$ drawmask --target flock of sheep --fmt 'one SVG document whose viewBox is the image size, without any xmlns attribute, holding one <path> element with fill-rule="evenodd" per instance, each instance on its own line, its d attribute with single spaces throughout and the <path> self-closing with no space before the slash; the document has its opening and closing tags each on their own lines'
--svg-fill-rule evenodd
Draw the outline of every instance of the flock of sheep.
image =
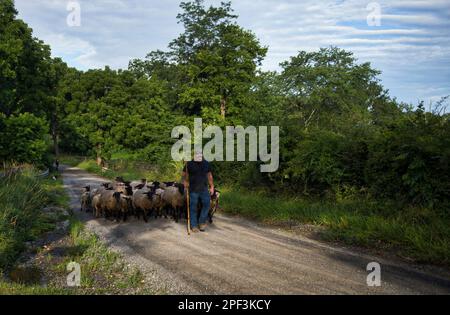
<svg viewBox="0 0 450 315">
<path fill-rule="evenodd" d="M 138 182 L 127 182 L 119 177 L 112 183 L 104 183 L 99 187 L 93 189 L 89 186 L 84 187 L 81 197 L 81 211 L 92 212 L 96 218 L 105 217 L 106 219 L 113 218 L 119 223 L 121 220 L 126 221 L 128 216 L 133 215 L 139 219 L 142 216 L 145 222 L 148 222 L 148 218 L 152 216 L 156 218 L 164 216 L 165 218 L 172 217 L 177 223 L 187 212 L 187 195 L 183 184 L 172 182 L 147 182 L 146 178 Z M 209 221 L 212 223 L 213 216 L 218 207 L 220 193 L 216 190 L 211 197 L 211 203 L 209 213 Z M 198 208 L 202 207 L 199 203 Z"/>
</svg>

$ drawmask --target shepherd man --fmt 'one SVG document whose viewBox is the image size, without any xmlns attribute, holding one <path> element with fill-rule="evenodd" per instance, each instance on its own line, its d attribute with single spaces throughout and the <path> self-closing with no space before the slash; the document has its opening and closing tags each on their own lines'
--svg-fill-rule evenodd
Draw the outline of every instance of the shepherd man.
<svg viewBox="0 0 450 315">
<path fill-rule="evenodd" d="M 189 188 L 190 205 L 190 219 L 191 231 L 195 233 L 200 231 L 204 232 L 206 229 L 206 222 L 207 222 L 210 205 L 210 199 L 214 192 L 214 185 L 212 172 L 210 163 L 203 158 L 203 154 L 197 151 L 194 156 L 194 160 L 187 162 L 183 170 L 182 177 L 183 175 L 185 188 Z M 200 200 L 202 207 L 198 218 L 197 207 Z"/>
</svg>

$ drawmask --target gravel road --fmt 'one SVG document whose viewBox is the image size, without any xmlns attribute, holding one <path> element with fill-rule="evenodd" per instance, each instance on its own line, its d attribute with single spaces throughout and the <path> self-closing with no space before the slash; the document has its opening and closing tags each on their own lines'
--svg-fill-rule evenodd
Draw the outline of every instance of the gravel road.
<svg viewBox="0 0 450 315">
<path fill-rule="evenodd" d="M 167 219 L 151 219 L 148 224 L 131 217 L 126 223 L 119 224 L 103 219 L 94 219 L 91 214 L 79 213 L 79 197 L 82 187 L 88 184 L 94 186 L 108 180 L 73 167 L 63 167 L 64 184 L 70 195 L 72 208 L 77 216 L 113 250 L 120 253 L 128 263 L 141 269 L 148 283 L 157 290 L 173 294 L 450 294 L 450 280 L 449 273 L 442 269 L 407 264 L 366 255 L 335 246 L 331 246 L 308 238 L 279 230 L 264 227 L 247 220 L 217 214 L 215 223 L 208 228 L 207 232 L 187 235 L 185 221 L 177 223 Z M 376 261 L 381 264 L 381 287 L 369 287 L 366 282 L 367 274 L 366 267 L 368 263 Z"/>
</svg>

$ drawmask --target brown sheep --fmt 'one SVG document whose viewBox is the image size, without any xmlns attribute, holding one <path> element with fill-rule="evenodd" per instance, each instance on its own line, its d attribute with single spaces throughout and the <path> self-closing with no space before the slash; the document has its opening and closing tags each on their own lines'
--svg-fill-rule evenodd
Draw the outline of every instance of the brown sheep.
<svg viewBox="0 0 450 315">
<path fill-rule="evenodd" d="M 91 195 L 90 186 L 86 186 L 85 188 L 84 186 L 84 190 L 81 196 L 81 207 L 80 211 L 84 211 L 88 212 L 92 210 L 91 199 L 92 199 Z"/>
<path fill-rule="evenodd" d="M 211 202 L 208 216 L 209 218 L 209 222 L 212 223 L 213 223 L 213 217 L 216 211 L 218 210 L 219 206 L 220 191 L 219 191 L 216 189 L 215 189 L 213 194 L 211 197 Z"/>
<path fill-rule="evenodd" d="M 148 217 L 151 213 L 153 210 L 153 196 L 154 192 L 151 190 L 146 189 L 143 189 L 135 191 L 132 197 L 132 204 L 135 211 L 135 214 L 139 220 L 141 212 L 143 214 L 143 218 L 145 222 L 148 222 Z"/>
<path fill-rule="evenodd" d="M 109 218 L 111 215 L 116 217 L 117 221 L 119 219 L 120 213 L 121 201 L 120 203 L 121 197 L 121 192 L 119 192 L 112 190 L 106 190 L 100 194 L 100 206 L 105 218 Z"/>
<path fill-rule="evenodd" d="M 160 184 L 160 187 L 164 189 L 166 189 L 168 187 L 175 186 L 176 183 L 174 182 L 164 182 Z"/>
<path fill-rule="evenodd" d="M 92 199 L 92 203 L 95 210 L 95 215 L 97 218 L 103 215 L 106 218 L 113 216 L 119 222 L 122 216 L 125 222 L 128 215 L 132 209 L 131 197 L 133 193 L 132 188 L 128 183 L 115 183 L 114 185 L 116 189 L 112 188 L 111 184 L 105 183 L 99 188 L 94 191 Z"/>
<path fill-rule="evenodd" d="M 163 215 L 163 211 L 166 205 L 165 201 L 163 200 L 162 196 L 164 193 L 164 189 L 158 188 L 156 189 L 155 189 L 153 194 L 152 197 L 153 208 L 155 212 L 155 217 L 161 216 Z M 164 213 L 165 218 L 167 218 L 167 212 Z"/>
<path fill-rule="evenodd" d="M 100 197 L 102 193 L 108 190 L 112 190 L 111 183 L 102 183 L 100 187 L 95 189 L 91 191 L 91 203 L 94 214 L 95 217 L 98 218 L 103 215 L 103 211 L 101 202 Z"/>
<path fill-rule="evenodd" d="M 147 179 L 144 178 L 139 181 L 134 181 L 129 184 L 133 187 L 133 191 L 143 189 L 147 184 Z"/>
<path fill-rule="evenodd" d="M 100 200 L 101 194 L 95 194 L 92 198 L 92 205 L 94 212 L 94 216 L 97 218 L 99 218 L 103 213 Z"/>
<path fill-rule="evenodd" d="M 123 219 L 123 221 L 126 221 L 128 215 L 132 212 L 133 208 L 132 200 L 133 192 L 132 186 L 127 184 L 123 192 L 119 192 L 121 193 L 120 197 L 120 215 L 122 215 Z"/>
<path fill-rule="evenodd" d="M 171 212 L 176 222 L 180 219 L 183 211 L 186 207 L 186 197 L 184 189 L 184 185 L 176 183 L 174 184 L 176 185 L 167 187 L 162 194 L 162 200 L 164 201 L 165 205 Z"/>
<path fill-rule="evenodd" d="M 98 194 L 100 194 L 104 191 L 113 189 L 111 183 L 102 183 L 100 187 L 98 188 L 93 190 L 91 195 L 92 197 Z"/>
</svg>

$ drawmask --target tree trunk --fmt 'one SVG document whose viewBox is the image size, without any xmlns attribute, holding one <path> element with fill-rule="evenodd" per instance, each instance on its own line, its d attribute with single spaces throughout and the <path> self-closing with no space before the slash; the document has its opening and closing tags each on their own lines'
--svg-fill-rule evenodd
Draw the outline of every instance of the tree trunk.
<svg viewBox="0 0 450 315">
<path fill-rule="evenodd" d="M 225 119 L 226 113 L 226 99 L 227 98 L 223 97 L 222 96 L 221 101 L 220 108 L 221 116 L 224 120 Z"/>
<path fill-rule="evenodd" d="M 58 123 L 56 115 L 54 114 L 52 118 L 52 135 L 53 145 L 55 157 L 57 160 L 59 156 L 58 133 Z"/>
<path fill-rule="evenodd" d="M 52 138 L 53 138 L 53 142 L 55 158 L 57 159 L 59 156 L 59 150 L 58 139 L 58 135 L 57 133 L 53 133 Z"/>
<path fill-rule="evenodd" d="M 102 146 L 101 144 L 97 144 L 97 157 L 96 161 L 98 166 L 102 166 L 103 164 L 103 160 L 101 154 Z"/>
</svg>

